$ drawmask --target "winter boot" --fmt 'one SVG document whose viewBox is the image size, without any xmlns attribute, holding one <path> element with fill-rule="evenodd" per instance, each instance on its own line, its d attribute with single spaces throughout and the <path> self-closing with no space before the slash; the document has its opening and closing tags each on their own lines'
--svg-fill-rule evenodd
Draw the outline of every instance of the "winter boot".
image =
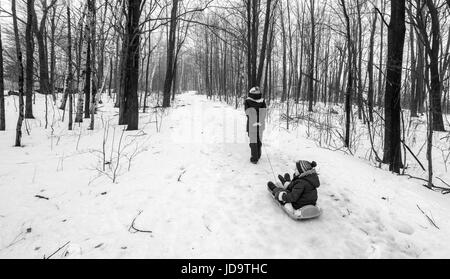
<svg viewBox="0 0 450 279">
<path fill-rule="evenodd" d="M 284 177 L 285 181 L 290 182 L 291 180 L 289 173 L 285 173 Z"/>
<path fill-rule="evenodd" d="M 257 144 L 257 155 L 258 161 L 261 157 L 262 151 L 261 153 L 262 144 L 263 143 L 259 142 Z"/>
<path fill-rule="evenodd" d="M 269 191 L 273 192 L 273 191 L 276 187 L 276 186 L 273 182 L 269 181 L 267 184 Z"/>
<path fill-rule="evenodd" d="M 258 162 L 259 158 L 258 159 L 257 143 L 250 143 L 251 152 L 251 156 L 250 161 L 254 164 L 256 164 Z"/>
<path fill-rule="evenodd" d="M 282 175 L 278 175 L 278 177 L 282 184 L 283 186 L 285 184 L 286 180 Z"/>
</svg>

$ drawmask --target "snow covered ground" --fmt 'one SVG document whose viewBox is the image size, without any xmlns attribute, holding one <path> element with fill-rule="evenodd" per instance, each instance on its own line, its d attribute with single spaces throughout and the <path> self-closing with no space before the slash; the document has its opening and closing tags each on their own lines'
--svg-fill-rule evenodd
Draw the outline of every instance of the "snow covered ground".
<svg viewBox="0 0 450 279">
<path fill-rule="evenodd" d="M 117 112 L 107 99 L 99 109 L 95 131 L 88 131 L 88 118 L 81 126 L 75 125 L 72 132 L 67 131 L 67 119 L 61 123 L 62 112 L 50 105 L 48 129 L 44 129 L 44 104 L 42 96 L 38 96 L 35 108 L 36 120 L 26 120 L 30 135 L 24 131 L 23 148 L 14 148 L 17 97 L 6 97 L 7 117 L 7 131 L 0 134 L 0 258 L 97 258 L 442 258 L 450 258 L 450 243 L 446 241 L 450 231 L 450 202 L 448 196 L 425 189 L 420 181 L 412 180 L 375 168 L 362 159 L 317 147 L 315 142 L 303 138 L 299 130 L 289 131 L 279 128 L 279 121 L 272 118 L 265 133 L 263 155 L 258 165 L 249 164 L 250 152 L 246 137 L 244 112 L 194 93 L 179 95 L 174 107 L 163 112 L 140 114 L 141 131 L 123 132 L 117 124 Z M 266 188 L 266 181 L 274 180 L 271 165 L 275 173 L 292 172 L 298 158 L 317 162 L 322 185 L 319 189 L 319 204 L 325 212 L 319 219 L 302 222 L 294 221 L 275 205 Z M 436 227 L 425 216 L 434 220 Z"/>
</svg>

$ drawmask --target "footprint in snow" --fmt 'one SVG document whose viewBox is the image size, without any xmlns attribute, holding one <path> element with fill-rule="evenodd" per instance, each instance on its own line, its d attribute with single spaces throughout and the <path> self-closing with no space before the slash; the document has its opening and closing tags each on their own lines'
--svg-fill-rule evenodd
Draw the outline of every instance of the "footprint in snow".
<svg viewBox="0 0 450 279">
<path fill-rule="evenodd" d="M 393 221 L 392 225 L 394 228 L 396 230 L 401 233 L 408 235 L 410 235 L 414 234 L 415 230 L 412 226 L 403 221 L 397 219 Z"/>
</svg>

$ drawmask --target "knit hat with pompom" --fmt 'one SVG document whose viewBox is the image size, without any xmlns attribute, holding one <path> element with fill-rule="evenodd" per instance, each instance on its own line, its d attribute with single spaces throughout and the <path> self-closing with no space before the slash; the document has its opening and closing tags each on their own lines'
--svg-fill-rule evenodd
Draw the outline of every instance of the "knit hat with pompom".
<svg viewBox="0 0 450 279">
<path fill-rule="evenodd" d="M 303 173 L 308 171 L 316 167 L 317 165 L 317 163 L 315 161 L 309 162 L 305 160 L 300 160 L 296 162 L 296 166 L 299 173 Z"/>
</svg>

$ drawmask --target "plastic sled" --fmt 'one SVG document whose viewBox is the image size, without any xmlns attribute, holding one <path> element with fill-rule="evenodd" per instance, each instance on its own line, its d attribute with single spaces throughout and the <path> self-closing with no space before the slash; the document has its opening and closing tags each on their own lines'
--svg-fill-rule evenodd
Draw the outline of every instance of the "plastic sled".
<svg viewBox="0 0 450 279">
<path fill-rule="evenodd" d="M 271 195 L 274 200 L 283 211 L 291 218 L 295 220 L 306 220 L 313 219 L 319 217 L 322 213 L 323 212 L 321 208 L 317 206 L 311 205 L 307 205 L 303 207 L 296 210 L 294 209 L 290 203 L 282 205 L 273 195 Z"/>
</svg>

